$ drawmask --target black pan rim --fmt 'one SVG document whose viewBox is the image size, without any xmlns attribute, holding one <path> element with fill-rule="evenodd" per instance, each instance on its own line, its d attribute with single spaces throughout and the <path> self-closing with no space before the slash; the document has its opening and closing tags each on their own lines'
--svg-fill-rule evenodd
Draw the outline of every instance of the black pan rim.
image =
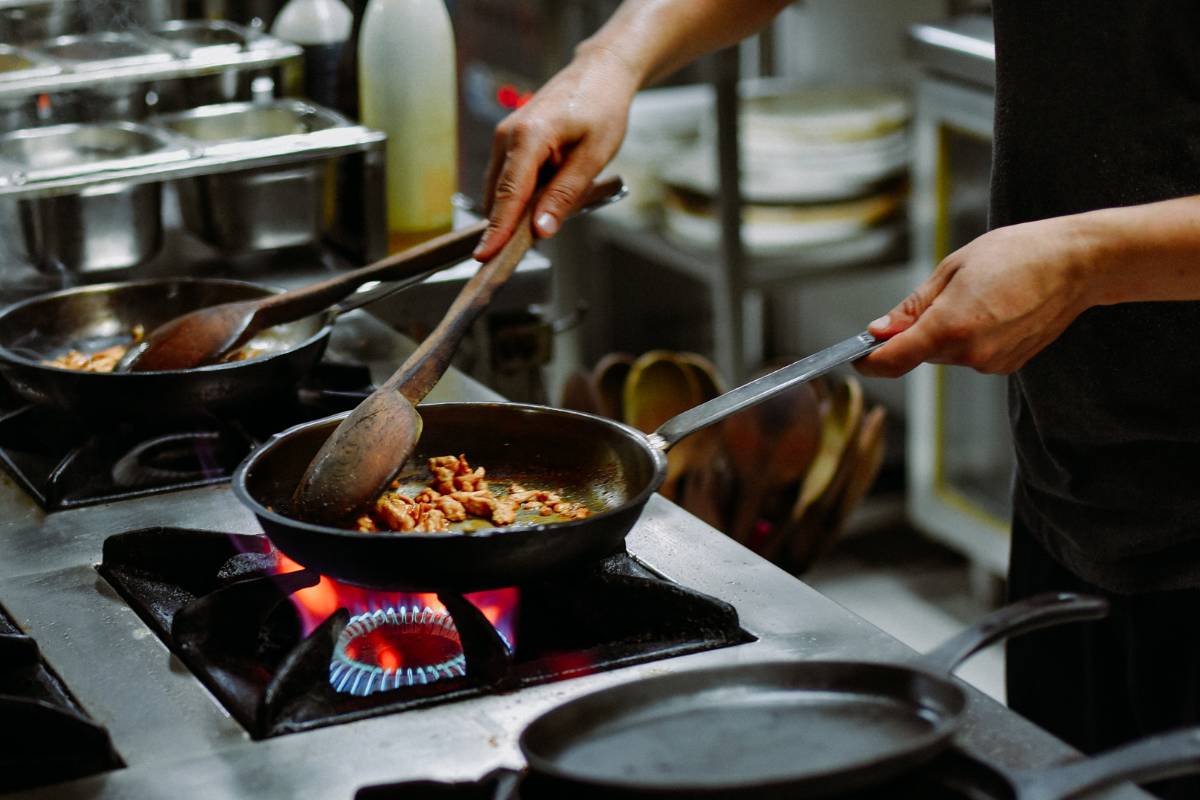
<svg viewBox="0 0 1200 800">
<path fill-rule="evenodd" d="M 556 716 L 569 715 L 576 709 L 637 688 L 683 682 L 698 675 L 745 675 L 747 670 L 787 670 L 815 668 L 834 669 L 870 668 L 906 674 L 918 674 L 960 695 L 965 706 L 966 692 L 951 679 L 923 669 L 918 665 L 891 662 L 828 660 L 818 658 L 803 660 L 772 660 L 686 669 L 669 674 L 636 679 L 582 695 L 545 711 L 524 727 L 518 739 L 518 746 L 532 771 L 563 781 L 618 792 L 655 793 L 667 796 L 678 793 L 725 793 L 745 791 L 766 792 L 785 789 L 798 783 L 813 783 L 838 780 L 862 771 L 864 766 L 858 765 L 797 777 L 766 780 L 742 780 L 690 782 L 673 779 L 670 785 L 607 778 L 585 777 L 558 767 L 554 757 L 541 755 L 530 746 L 528 739 L 537 734 L 536 727 L 540 724 L 552 724 Z M 918 754 L 952 738 L 956 725 L 942 717 L 933 731 L 915 738 L 908 746 L 898 747 L 877 763 L 908 762 Z M 931 752 L 929 759 L 938 754 Z"/>
<path fill-rule="evenodd" d="M 33 306 L 60 298 L 91 293 L 101 293 L 153 286 L 195 284 L 238 286 L 261 290 L 264 296 L 279 294 L 282 290 L 243 280 L 216 278 L 164 278 L 127 282 L 113 282 L 75 287 L 35 296 L 0 309 L 0 323 L 11 315 Z M 89 372 L 53 367 L 15 352 L 0 343 L 0 369 L 3 369 L 3 361 L 7 360 L 28 368 L 76 374 L 79 380 L 91 381 L 102 380 L 147 380 L 149 376 L 206 373 L 219 373 L 226 370 L 236 369 L 245 363 L 240 361 L 196 367 L 190 369 L 114 373 Z M 257 356 L 253 360 L 257 363 L 264 363 L 314 344 L 332 333 L 335 317 L 330 311 L 320 312 L 327 317 L 323 326 L 307 339 L 283 350 Z"/>
<path fill-rule="evenodd" d="M 305 430 L 345 418 L 350 412 L 341 413 L 291 427 L 274 435 L 239 464 L 233 475 L 232 488 L 238 499 L 256 515 L 278 524 L 320 534 L 363 540 L 386 538 L 433 541 L 457 539 L 491 539 L 510 534 L 538 532 L 552 528 L 557 531 L 574 528 L 644 505 L 661 484 L 666 475 L 667 463 L 664 451 L 653 447 L 644 433 L 623 423 L 583 412 L 524 403 L 494 402 L 446 402 L 422 404 L 418 408 L 465 407 L 500 407 L 540 413 L 550 412 L 573 417 L 579 417 L 617 428 L 632 439 L 641 443 L 655 461 L 655 474 L 640 493 L 620 505 L 585 518 L 531 526 L 494 527 L 467 534 L 459 532 L 409 532 L 389 531 L 365 532 L 308 523 L 270 510 L 255 499 L 246 486 L 247 476 L 255 464 L 264 454 L 281 441 Z"/>
</svg>

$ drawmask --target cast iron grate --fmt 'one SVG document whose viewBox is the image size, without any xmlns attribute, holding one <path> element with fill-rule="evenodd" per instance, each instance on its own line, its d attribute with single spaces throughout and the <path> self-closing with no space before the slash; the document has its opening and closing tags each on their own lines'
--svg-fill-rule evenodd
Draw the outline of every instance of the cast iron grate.
<svg viewBox="0 0 1200 800">
<path fill-rule="evenodd" d="M 345 608 L 330 616 L 307 637 L 302 636 L 299 616 L 286 596 L 318 582 L 319 576 L 307 570 L 279 575 L 268 574 L 274 560 L 265 537 L 157 527 L 111 536 L 105 542 L 100 573 L 256 739 L 268 737 L 572 677 L 634 664 L 754 641 L 739 625 L 736 610 L 727 603 L 657 577 L 624 552 L 584 569 L 521 587 L 514 628 L 519 631 L 514 651 L 473 604 L 460 595 L 438 594 L 455 621 L 466 660 L 466 675 L 359 696 L 337 692 L 330 684 L 330 663 L 337 636 L 350 618 Z"/>
<path fill-rule="evenodd" d="M 42 657 L 36 641 L 25 634 L 0 610 L 0 721 L 0 794 L 83 777 L 123 767 L 123 763 L 113 748 L 107 731 L 90 719 Z"/>
<path fill-rule="evenodd" d="M 209 415 L 174 421 L 117 421 L 101 426 L 50 407 L 28 404 L 0 380 L 0 465 L 44 510 L 53 511 L 226 482 L 248 453 L 269 436 L 292 425 L 354 408 L 371 390 L 369 372 L 365 366 L 322 362 L 292 396 L 277 402 L 264 403 L 263 409 L 228 419 Z"/>
</svg>

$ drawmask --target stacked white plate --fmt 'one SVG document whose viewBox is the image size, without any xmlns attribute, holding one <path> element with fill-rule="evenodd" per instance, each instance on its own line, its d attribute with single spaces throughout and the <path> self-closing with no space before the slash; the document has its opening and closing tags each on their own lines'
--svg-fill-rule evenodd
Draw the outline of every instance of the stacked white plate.
<svg viewBox="0 0 1200 800">
<path fill-rule="evenodd" d="M 904 96 L 878 89 L 807 89 L 743 100 L 740 127 L 744 241 L 749 252 L 766 255 L 785 254 L 789 249 L 869 237 L 885 251 L 903 226 L 884 224 L 896 218 L 904 205 L 909 154 L 908 122 L 911 107 Z M 705 120 L 698 141 L 662 170 L 662 178 L 668 189 L 665 220 L 669 233 L 686 244 L 708 247 L 720 240 L 716 206 L 717 172 L 714 123 Z M 897 234 L 879 235 L 884 228 Z"/>
</svg>

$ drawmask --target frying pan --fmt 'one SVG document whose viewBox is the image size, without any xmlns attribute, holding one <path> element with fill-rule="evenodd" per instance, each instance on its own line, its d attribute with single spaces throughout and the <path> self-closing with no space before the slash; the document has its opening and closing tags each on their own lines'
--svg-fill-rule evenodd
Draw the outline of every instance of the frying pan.
<svg viewBox="0 0 1200 800">
<path fill-rule="evenodd" d="M 34 297 L 0 311 L 0 373 L 26 400 L 97 420 L 158 418 L 233 411 L 272 400 L 292 390 L 323 356 L 336 316 L 419 282 L 436 270 L 432 270 L 358 293 L 326 311 L 268 329 L 255 337 L 250 346 L 265 348 L 265 353 L 245 360 L 188 369 L 154 372 L 95 373 L 56 368 L 42 363 L 74 349 L 85 353 L 132 342 L 132 329 L 140 323 L 147 331 L 186 312 L 217 304 L 278 294 L 276 290 L 241 281 L 216 279 L 171 279 L 89 285 Z"/>
<path fill-rule="evenodd" d="M 1057 766 L 1029 769 L 1019 769 L 991 764 L 950 749 L 937 756 L 930 764 L 886 784 L 838 796 L 843 800 L 1069 800 L 1127 781 L 1145 783 L 1200 773 L 1200 727 L 1191 727 L 1160 735 L 1148 737 L 1089 758 Z M 386 800 L 410 796 L 481 798 L 489 800 L 533 800 L 564 797 L 562 786 L 535 773 L 527 775 L 502 768 L 470 784 L 406 783 L 366 787 L 356 792 L 356 800 Z"/>
<path fill-rule="evenodd" d="M 1104 599 L 1060 593 L 1036 596 L 996 611 L 910 665 L 865 662 L 795 661 L 735 665 L 689 671 L 622 684 L 570 701 L 537 718 L 523 733 L 519 743 L 532 772 L 576 796 L 814 797 L 853 791 L 886 781 L 925 763 L 947 747 L 967 704 L 967 692 L 951 678 L 951 671 L 968 656 L 1003 638 L 1060 623 L 1102 618 L 1109 607 Z"/>
<path fill-rule="evenodd" d="M 381 590 L 470 592 L 519 585 L 594 562 L 623 548 L 625 536 L 666 475 L 666 450 L 684 437 L 757 402 L 871 352 L 882 343 L 865 332 L 669 419 L 651 435 L 597 415 L 523 404 L 451 403 L 419 406 L 424 428 L 410 464 L 413 469 L 432 456 L 465 454 L 472 465 L 485 467 L 491 483 L 517 482 L 528 488 L 562 489 L 567 500 L 582 502 L 595 513 L 588 518 L 544 524 L 530 523 L 466 533 L 360 532 L 310 523 L 289 516 L 292 494 L 313 457 L 346 414 L 293 427 L 275 436 L 241 463 L 232 478 L 235 495 L 254 512 L 273 545 L 297 563 L 343 582 Z"/>
<path fill-rule="evenodd" d="M 292 389 L 321 358 L 332 330 L 332 315 L 318 314 L 265 332 L 260 339 L 269 351 L 246 360 L 185 370 L 137 373 L 95 373 L 63 369 L 42 364 L 73 348 L 86 353 L 133 341 L 131 331 L 138 323 L 148 330 L 183 313 L 207 305 L 259 297 L 273 293 L 270 289 L 239 281 L 204 279 L 174 279 L 86 286 L 43 295 L 18 303 L 0 312 L 0 372 L 21 396 L 34 403 L 52 406 L 82 416 L 101 419 L 181 416 L 201 410 L 219 412 L 243 407 Z"/>
</svg>

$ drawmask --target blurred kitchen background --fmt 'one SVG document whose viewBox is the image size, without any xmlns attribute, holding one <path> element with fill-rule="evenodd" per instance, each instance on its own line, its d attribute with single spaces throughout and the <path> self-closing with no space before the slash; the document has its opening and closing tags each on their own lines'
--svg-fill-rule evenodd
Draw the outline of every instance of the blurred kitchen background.
<svg viewBox="0 0 1200 800">
<path fill-rule="evenodd" d="M 787 7 L 761 35 L 689 67 L 635 99 L 625 144 L 611 168 L 630 184 L 626 201 L 574 222 L 531 255 L 465 344 L 456 364 L 511 399 L 568 406 L 616 417 L 645 430 L 727 388 L 857 333 L 903 298 L 941 258 L 986 229 L 994 63 L 987 3 L 968 0 L 802 0 Z M 285 287 L 379 258 L 387 251 L 384 138 L 359 118 L 357 42 L 366 1 L 349 0 L 328 41 L 282 25 L 280 0 L 0 0 L 0 302 L 84 283 L 170 275 L 237 277 Z M 867 380 L 848 372 L 761 406 L 676 448 L 665 493 L 689 510 L 916 648 L 925 649 L 999 602 L 1006 558 L 1010 469 L 1003 378 L 927 365 L 901 381 Z M 572 48 L 613 12 L 614 0 L 447 0 L 456 51 L 458 167 L 457 224 L 476 218 L 493 127 L 569 59 Z M 432 328 L 473 267 L 466 264 L 368 310 L 417 340 Z M 1002 661 L 993 649 L 961 673 L 993 695 L 1002 697 Z"/>
</svg>

